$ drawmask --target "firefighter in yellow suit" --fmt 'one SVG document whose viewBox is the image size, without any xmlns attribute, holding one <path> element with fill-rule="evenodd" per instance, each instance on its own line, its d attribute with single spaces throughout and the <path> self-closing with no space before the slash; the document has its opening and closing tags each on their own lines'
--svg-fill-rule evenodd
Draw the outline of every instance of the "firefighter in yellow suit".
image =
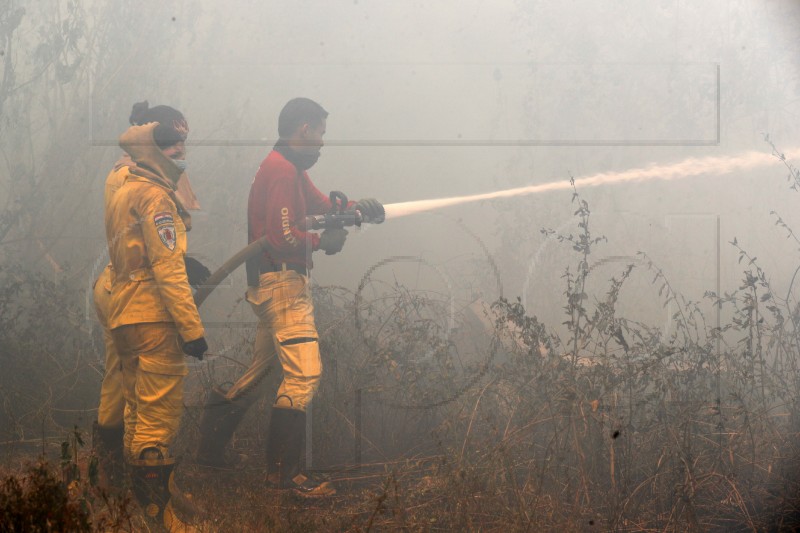
<svg viewBox="0 0 800 533">
<path fill-rule="evenodd" d="M 192 221 L 175 194 L 178 180 L 185 167 L 183 146 L 188 130 L 184 117 L 173 108 L 167 108 L 175 112 L 170 122 L 168 112 L 161 121 L 131 127 L 120 137 L 120 145 L 137 165 L 127 168 L 123 183 L 106 205 L 105 219 L 106 233 L 113 274 L 108 316 L 108 325 L 121 363 L 125 413 L 124 449 L 131 468 L 134 492 L 146 515 L 170 530 L 184 527 L 175 514 L 182 502 L 172 480 L 174 459 L 168 451 L 179 427 L 183 403 L 183 380 L 188 371 L 184 354 L 201 359 L 207 348 L 204 329 L 194 302 L 184 263 L 187 227 Z"/>
<path fill-rule="evenodd" d="M 101 272 L 93 286 L 93 302 L 97 316 L 103 331 L 105 358 L 104 373 L 101 385 L 97 420 L 93 429 L 93 445 L 99 459 L 100 471 L 102 482 L 108 487 L 113 486 L 121 489 L 123 472 L 124 399 L 121 366 L 108 323 L 108 318 L 111 293 L 112 268 L 110 262 Z M 129 168 L 136 165 L 127 152 L 116 163 L 106 178 L 104 190 L 104 203 L 106 207 L 116 192 L 120 188 L 129 172 Z M 138 125 L 157 120 L 165 106 L 150 108 L 146 101 L 134 106 L 130 119 L 131 125 Z M 190 184 L 187 174 L 183 172 L 178 181 L 176 195 L 186 209 L 200 209 L 199 204 Z M 206 268 L 196 260 L 187 257 L 186 266 L 190 284 L 194 286 L 202 283 L 210 274 Z M 177 143 L 162 150 L 168 157 L 181 152 L 181 146 Z"/>
</svg>

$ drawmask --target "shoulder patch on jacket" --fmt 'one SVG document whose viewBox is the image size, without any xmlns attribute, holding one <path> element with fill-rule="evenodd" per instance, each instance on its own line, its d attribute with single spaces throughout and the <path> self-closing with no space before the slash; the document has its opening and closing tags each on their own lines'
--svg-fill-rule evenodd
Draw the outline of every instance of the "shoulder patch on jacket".
<svg viewBox="0 0 800 533">
<path fill-rule="evenodd" d="M 170 250 L 174 250 L 177 243 L 175 226 L 173 216 L 171 211 L 159 211 L 154 216 L 154 223 L 161 242 Z"/>
<path fill-rule="evenodd" d="M 176 243 L 176 235 L 175 228 L 174 224 L 164 224 L 157 227 L 157 231 L 160 239 L 163 244 L 171 251 L 175 249 Z"/>
</svg>

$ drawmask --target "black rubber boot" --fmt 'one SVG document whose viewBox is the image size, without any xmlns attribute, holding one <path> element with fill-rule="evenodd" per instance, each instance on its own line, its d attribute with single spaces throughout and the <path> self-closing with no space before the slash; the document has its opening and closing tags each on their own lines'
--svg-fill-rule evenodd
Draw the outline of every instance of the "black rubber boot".
<svg viewBox="0 0 800 533">
<path fill-rule="evenodd" d="M 224 454 L 225 448 L 250 405 L 243 397 L 233 401 L 227 399 L 224 393 L 216 388 L 212 388 L 206 402 L 200 424 L 199 444 L 195 459 L 198 464 L 214 468 L 231 469 L 237 467 L 237 460 L 227 460 Z"/>
<path fill-rule="evenodd" d="M 319 482 L 301 471 L 300 465 L 305 438 L 306 416 L 304 411 L 287 408 L 273 407 L 271 417 L 267 446 L 267 483 L 270 488 L 282 490 L 290 490 L 301 496 L 311 498 L 332 496 L 336 491 L 332 484 L 328 482 Z"/>
<path fill-rule="evenodd" d="M 123 449 L 124 427 L 108 427 L 100 426 L 96 420 L 93 425 L 93 438 L 92 442 L 94 451 L 97 457 L 98 475 L 100 486 L 106 489 L 121 489 L 124 485 L 124 464 Z"/>
<path fill-rule="evenodd" d="M 175 462 L 173 458 L 165 459 L 158 448 L 147 448 L 141 452 L 138 460 L 133 461 L 131 465 L 131 475 L 134 494 L 141 507 L 147 521 L 156 527 L 162 527 L 169 531 L 197 531 L 189 523 L 201 518 L 202 513 L 178 488 L 174 481 L 174 470 Z"/>
</svg>

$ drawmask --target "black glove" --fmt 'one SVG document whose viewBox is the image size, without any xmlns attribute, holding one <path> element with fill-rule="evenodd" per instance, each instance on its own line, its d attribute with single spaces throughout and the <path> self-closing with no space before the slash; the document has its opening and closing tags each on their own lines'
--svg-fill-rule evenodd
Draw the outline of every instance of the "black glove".
<svg viewBox="0 0 800 533">
<path fill-rule="evenodd" d="M 367 222 L 374 223 L 382 223 L 385 219 L 385 210 L 382 204 L 377 200 L 373 198 L 366 198 L 358 201 L 355 205 L 355 209 L 359 211 L 366 220 Z"/>
<path fill-rule="evenodd" d="M 204 337 L 199 338 L 188 342 L 183 343 L 182 349 L 185 354 L 196 358 L 202 362 L 205 352 L 209 349 L 207 343 Z"/>
<path fill-rule="evenodd" d="M 320 236 L 319 248 L 325 251 L 327 255 L 332 255 L 342 250 L 348 233 L 346 229 L 326 229 Z"/>
<path fill-rule="evenodd" d="M 211 273 L 207 267 L 206 267 L 196 259 L 188 256 L 184 256 L 185 267 L 187 274 L 189 283 L 193 288 L 197 288 L 205 282 L 210 277 Z"/>
</svg>

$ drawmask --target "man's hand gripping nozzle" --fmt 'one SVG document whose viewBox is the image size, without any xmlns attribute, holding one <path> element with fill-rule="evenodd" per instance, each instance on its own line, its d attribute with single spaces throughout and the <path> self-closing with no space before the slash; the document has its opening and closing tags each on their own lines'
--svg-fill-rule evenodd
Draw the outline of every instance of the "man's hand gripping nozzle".
<svg viewBox="0 0 800 533">
<path fill-rule="evenodd" d="M 316 230 L 339 229 L 351 226 L 360 227 L 362 223 L 382 223 L 385 219 L 385 212 L 382 205 L 374 199 L 363 199 L 348 208 L 348 197 L 340 191 L 331 191 L 329 197 L 332 205 L 331 212 L 321 215 L 314 215 L 306 217 L 306 229 Z"/>
</svg>

